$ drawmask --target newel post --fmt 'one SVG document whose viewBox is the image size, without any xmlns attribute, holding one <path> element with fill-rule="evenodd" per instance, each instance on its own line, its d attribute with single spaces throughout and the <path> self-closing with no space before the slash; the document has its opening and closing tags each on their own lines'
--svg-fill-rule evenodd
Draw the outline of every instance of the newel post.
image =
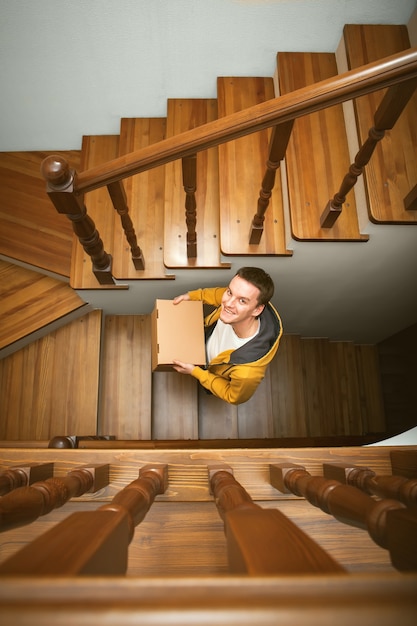
<svg viewBox="0 0 417 626">
<path fill-rule="evenodd" d="M 92 258 L 92 270 L 100 284 L 114 284 L 115 282 L 112 276 L 112 258 L 104 249 L 103 243 L 92 219 L 87 214 L 87 210 L 82 199 L 75 190 L 76 171 L 70 168 L 68 163 L 62 156 L 52 155 L 45 158 L 41 165 L 41 172 L 47 183 L 47 193 L 58 212 L 64 214 L 71 220 L 73 229 L 86 253 Z"/>
</svg>

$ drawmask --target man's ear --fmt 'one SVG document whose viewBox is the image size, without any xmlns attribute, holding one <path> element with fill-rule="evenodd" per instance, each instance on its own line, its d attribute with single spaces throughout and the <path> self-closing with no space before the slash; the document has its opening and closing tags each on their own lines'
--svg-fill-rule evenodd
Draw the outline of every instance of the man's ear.
<svg viewBox="0 0 417 626">
<path fill-rule="evenodd" d="M 261 314 L 265 307 L 265 304 L 260 304 L 255 308 L 253 313 L 254 317 L 258 317 Z"/>
</svg>

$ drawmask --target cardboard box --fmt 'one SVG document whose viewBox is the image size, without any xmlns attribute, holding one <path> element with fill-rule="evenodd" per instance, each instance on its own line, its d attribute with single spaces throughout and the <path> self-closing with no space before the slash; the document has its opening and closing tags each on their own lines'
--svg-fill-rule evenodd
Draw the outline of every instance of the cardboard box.
<svg viewBox="0 0 417 626">
<path fill-rule="evenodd" d="M 175 306 L 171 300 L 161 300 L 157 299 L 151 317 L 152 339 L 152 371 L 173 371 L 172 363 L 173 359 L 196 365 L 202 365 L 206 364 L 203 306 L 202 301 L 184 301 Z"/>
</svg>

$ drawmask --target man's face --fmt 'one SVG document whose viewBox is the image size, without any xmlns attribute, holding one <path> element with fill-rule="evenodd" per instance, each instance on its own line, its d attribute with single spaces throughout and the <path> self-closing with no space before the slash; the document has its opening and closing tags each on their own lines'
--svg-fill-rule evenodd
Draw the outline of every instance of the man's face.
<svg viewBox="0 0 417 626">
<path fill-rule="evenodd" d="M 260 293 L 259 289 L 252 284 L 236 275 L 231 281 L 222 298 L 222 308 L 220 318 L 225 324 L 235 324 L 258 316 L 264 308 L 264 305 L 258 304 L 258 298 Z"/>
</svg>

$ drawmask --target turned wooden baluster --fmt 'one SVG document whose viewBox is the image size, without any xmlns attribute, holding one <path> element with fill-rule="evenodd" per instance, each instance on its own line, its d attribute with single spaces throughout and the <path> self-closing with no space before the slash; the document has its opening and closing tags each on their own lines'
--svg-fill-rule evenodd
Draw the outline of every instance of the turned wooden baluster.
<svg viewBox="0 0 417 626">
<path fill-rule="evenodd" d="M 265 213 L 268 207 L 274 185 L 275 184 L 276 172 L 280 165 L 281 160 L 284 158 L 290 136 L 293 128 L 294 120 L 273 127 L 269 147 L 269 157 L 266 164 L 267 168 L 263 179 L 257 206 L 257 211 L 253 219 L 251 227 L 249 244 L 259 244 L 261 239 L 264 228 Z"/>
<path fill-rule="evenodd" d="M 17 467 L 12 467 L 7 469 L 0 474 L 0 495 L 4 495 L 18 488 L 33 484 L 35 482 L 45 480 L 53 476 L 54 463 L 42 463 L 40 464 L 27 464 Z"/>
<path fill-rule="evenodd" d="M 30 486 L 18 488 L 1 498 L 0 503 L 0 531 L 4 531 L 31 523 L 39 517 L 48 513 L 54 509 L 63 506 L 71 497 L 78 497 L 87 492 L 95 492 L 107 485 L 109 481 L 109 465 L 82 467 L 72 470 L 64 477 L 60 478 L 56 477 L 35 483 Z"/>
<path fill-rule="evenodd" d="M 270 465 L 270 484 L 283 493 L 291 493 L 303 497 L 315 506 L 346 524 L 367 530 L 372 539 L 380 546 L 389 551 L 392 564 L 399 570 L 417 569 L 417 550 L 409 548 L 416 548 L 417 534 L 417 512 L 405 509 L 405 505 L 396 500 L 388 499 L 376 500 L 355 487 L 342 484 L 338 481 L 325 478 L 321 476 L 313 476 L 302 466 L 289 463 Z M 400 526 L 404 529 L 399 537 L 393 529 Z"/>
<path fill-rule="evenodd" d="M 384 136 L 386 130 L 392 129 L 407 104 L 412 96 L 417 86 L 416 78 L 411 80 L 391 86 L 386 92 L 374 116 L 374 126 L 369 131 L 368 137 L 356 155 L 354 162 L 350 167 L 348 173 L 343 180 L 338 192 L 334 195 L 333 199 L 329 201 L 321 217 L 321 228 L 331 228 L 334 224 L 342 211 L 343 203 L 345 202 L 347 193 L 353 188 L 371 157 L 378 143 Z"/>
<path fill-rule="evenodd" d="M 73 514 L 33 541 L 0 565 L 0 575 L 7 576 L 14 575 L 27 576 L 34 575 L 38 576 L 117 575 L 126 573 L 128 556 L 128 547 L 134 534 L 134 527 L 143 520 L 157 495 L 165 492 L 167 485 L 167 465 L 142 466 L 139 477 L 116 495 L 111 502 L 94 511 L 84 511 Z"/>
<path fill-rule="evenodd" d="M 92 270 L 100 284 L 114 284 L 115 282 L 112 276 L 112 258 L 104 249 L 103 243 L 92 219 L 87 214 L 87 210 L 82 199 L 75 190 L 76 175 L 75 171 L 70 169 L 69 164 L 62 156 L 52 155 L 44 159 L 41 165 L 41 172 L 47 183 L 47 193 L 58 212 L 66 215 L 72 223 L 73 229 L 86 253 L 92 258 Z"/>
<path fill-rule="evenodd" d="M 220 515 L 224 521 L 230 571 L 234 573 L 247 573 L 251 575 L 286 574 L 293 574 L 335 572 L 342 572 L 343 568 L 306 534 L 277 509 L 263 509 L 254 503 L 249 495 L 233 476 L 231 468 L 226 466 L 209 467 L 210 486 Z"/>
<path fill-rule="evenodd" d="M 417 507 L 417 479 L 411 480 L 401 476 L 377 476 L 375 472 L 369 468 L 363 468 L 347 463 L 325 463 L 323 466 L 323 473 L 324 477 L 337 480 L 342 483 L 351 485 L 360 489 L 368 494 L 377 496 L 380 498 L 390 498 L 398 500 L 407 506 L 413 507 Z"/>
<path fill-rule="evenodd" d="M 133 223 L 129 214 L 125 189 L 122 181 L 117 181 L 107 185 L 108 191 L 114 207 L 121 219 L 121 223 L 127 240 L 130 246 L 132 259 L 135 269 L 140 270 L 145 270 L 145 264 L 143 254 L 141 249 L 138 245 L 137 239 Z"/>
<path fill-rule="evenodd" d="M 194 154 L 190 156 L 182 159 L 182 166 L 183 184 L 186 195 L 185 205 L 186 213 L 187 237 L 187 258 L 197 258 L 197 241 L 196 224 L 197 220 L 196 211 L 196 199 L 195 194 L 197 186 L 196 178 L 197 176 L 197 155 Z"/>
</svg>

